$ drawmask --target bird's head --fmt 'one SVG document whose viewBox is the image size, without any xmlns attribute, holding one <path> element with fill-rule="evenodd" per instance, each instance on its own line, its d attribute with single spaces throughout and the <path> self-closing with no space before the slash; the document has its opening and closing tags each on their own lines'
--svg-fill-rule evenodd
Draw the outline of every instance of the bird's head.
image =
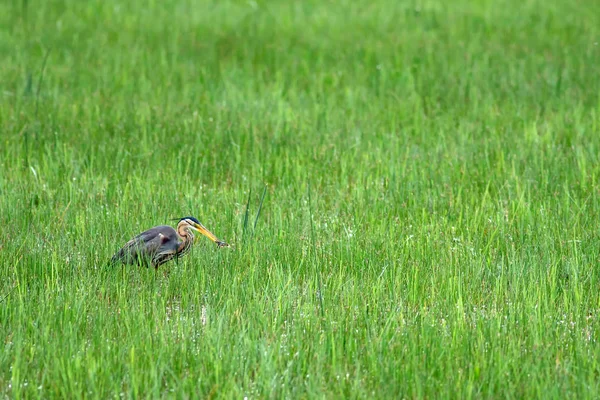
<svg viewBox="0 0 600 400">
<path fill-rule="evenodd" d="M 182 224 L 184 228 L 188 228 L 201 234 L 207 237 L 212 241 L 216 243 L 219 247 L 223 247 L 230 246 L 225 242 L 220 240 L 201 223 L 194 217 L 189 216 L 179 219 L 178 227 L 180 227 Z"/>
</svg>

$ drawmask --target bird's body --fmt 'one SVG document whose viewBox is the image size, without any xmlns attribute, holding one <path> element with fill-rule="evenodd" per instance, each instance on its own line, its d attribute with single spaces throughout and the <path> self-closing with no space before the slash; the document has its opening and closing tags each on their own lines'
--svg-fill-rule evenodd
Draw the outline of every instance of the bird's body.
<svg viewBox="0 0 600 400">
<path fill-rule="evenodd" d="M 156 268 L 174 258 L 178 258 L 186 254 L 191 248 L 195 240 L 194 231 L 198 232 L 206 236 L 218 245 L 219 247 L 228 246 L 225 242 L 218 240 L 215 235 L 206 229 L 196 218 L 190 217 L 181 218 L 176 229 L 167 225 L 156 226 L 139 234 L 126 243 L 111 259 L 112 264 L 119 263 L 130 264 L 151 265 Z"/>
</svg>

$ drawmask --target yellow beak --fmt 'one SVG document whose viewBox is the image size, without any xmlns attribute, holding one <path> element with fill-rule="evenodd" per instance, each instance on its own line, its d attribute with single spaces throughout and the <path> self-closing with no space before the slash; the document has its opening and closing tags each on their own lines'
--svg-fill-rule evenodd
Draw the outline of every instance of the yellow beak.
<svg viewBox="0 0 600 400">
<path fill-rule="evenodd" d="M 210 239 L 212 241 L 216 243 L 221 247 L 225 246 L 229 246 L 228 244 L 220 240 L 211 232 L 201 224 L 196 224 L 195 222 L 192 226 L 193 229 Z"/>
</svg>

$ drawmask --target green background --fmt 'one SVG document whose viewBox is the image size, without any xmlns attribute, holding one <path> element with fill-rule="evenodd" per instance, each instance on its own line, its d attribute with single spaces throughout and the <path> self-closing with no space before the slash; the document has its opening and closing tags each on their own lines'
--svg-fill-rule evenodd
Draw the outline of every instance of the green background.
<svg viewBox="0 0 600 400">
<path fill-rule="evenodd" d="M 207 1 L 26 0 L 0 2 L 0 394 L 14 398 L 102 397 L 331 398 L 597 398 L 600 394 L 599 295 L 600 13 L 594 0 L 409 1 Z M 106 268 L 106 261 L 135 233 L 190 214 L 234 247 L 220 249 L 204 239 L 179 264 L 172 262 L 157 270 L 131 267 Z"/>
</svg>

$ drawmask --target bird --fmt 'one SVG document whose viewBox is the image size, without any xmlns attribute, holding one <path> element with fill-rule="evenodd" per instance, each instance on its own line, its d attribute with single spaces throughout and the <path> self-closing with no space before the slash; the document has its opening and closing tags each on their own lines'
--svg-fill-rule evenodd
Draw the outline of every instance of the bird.
<svg viewBox="0 0 600 400">
<path fill-rule="evenodd" d="M 114 265 L 119 263 L 126 264 L 150 265 L 157 269 L 161 265 L 175 258 L 178 259 L 190 251 L 195 239 L 194 232 L 197 232 L 207 237 L 218 245 L 218 247 L 229 247 L 229 244 L 219 239 L 194 217 L 188 216 L 179 219 L 176 229 L 168 225 L 162 225 L 151 228 L 139 234 L 130 240 L 118 251 L 112 257 L 109 264 Z"/>
</svg>

